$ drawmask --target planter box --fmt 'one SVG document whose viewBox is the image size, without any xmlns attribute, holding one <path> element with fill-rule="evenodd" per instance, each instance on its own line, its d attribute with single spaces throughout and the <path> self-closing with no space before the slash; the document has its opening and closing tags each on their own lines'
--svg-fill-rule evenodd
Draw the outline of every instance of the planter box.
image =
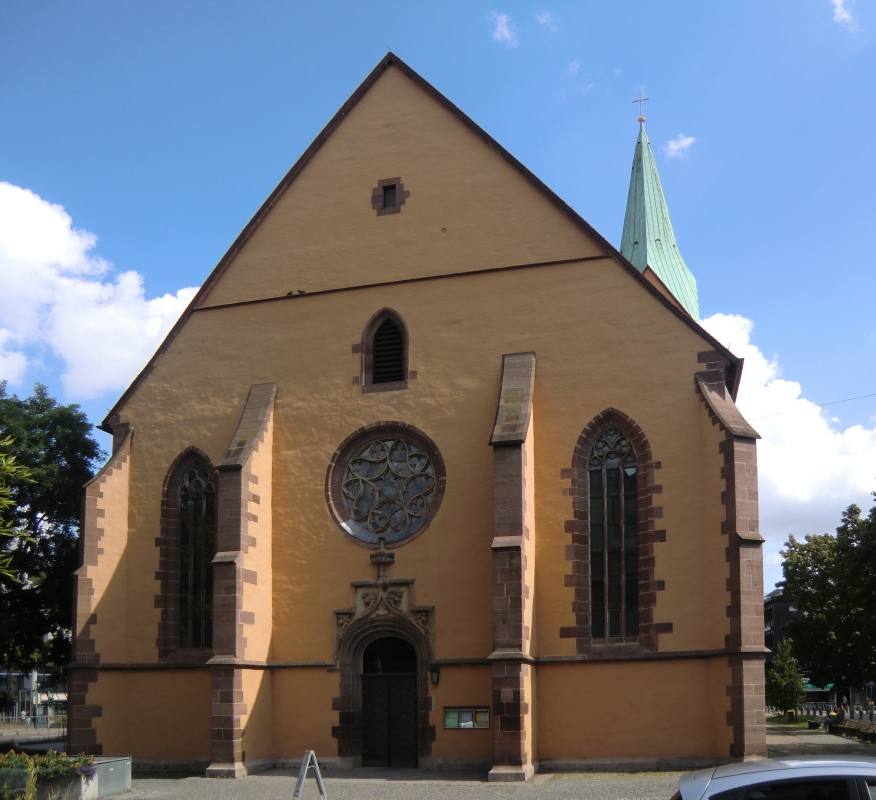
<svg viewBox="0 0 876 800">
<path fill-rule="evenodd" d="M 92 780 L 90 784 L 82 776 L 66 776 L 57 778 L 38 780 L 37 787 L 37 800 L 99 800 L 97 779 Z M 23 769 L 1 769 L 0 774 L 0 792 L 7 790 L 14 792 L 25 792 L 27 777 L 27 771 Z"/>
<path fill-rule="evenodd" d="M 131 789 L 131 757 L 95 757 L 95 775 L 91 782 L 87 783 L 84 777 L 74 775 L 50 779 L 37 779 L 37 800 L 98 800 L 123 793 Z M 22 792 L 26 789 L 27 772 L 23 769 L 0 769 L 0 794 L 7 789 L 13 792 Z"/>
<path fill-rule="evenodd" d="M 120 756 L 116 757 L 100 756 L 95 758 L 95 776 L 94 783 L 98 784 L 98 790 L 97 799 L 111 797 L 131 790 L 131 773 L 132 761 L 131 756 Z M 83 800 L 90 800 L 90 798 L 83 798 Z"/>
</svg>

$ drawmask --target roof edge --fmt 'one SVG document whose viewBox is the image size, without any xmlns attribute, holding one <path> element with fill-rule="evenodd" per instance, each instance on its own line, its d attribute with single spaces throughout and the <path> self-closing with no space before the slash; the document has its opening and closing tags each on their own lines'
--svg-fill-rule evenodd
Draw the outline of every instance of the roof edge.
<svg viewBox="0 0 876 800">
<path fill-rule="evenodd" d="M 176 337 L 195 309 L 209 292 L 285 191 L 351 110 L 367 92 L 375 80 L 391 66 L 395 66 L 463 122 L 502 156 L 574 222 L 596 241 L 669 310 L 725 356 L 730 361 L 733 382 L 737 382 L 740 360 L 686 313 L 678 309 L 655 287 L 608 241 L 540 179 L 452 102 L 390 50 L 350 96 L 310 144 L 256 212 L 208 276 L 192 300 L 149 360 L 97 427 L 104 432 L 112 433 L 112 422 Z"/>
<path fill-rule="evenodd" d="M 230 247 L 212 270 L 195 295 L 150 359 L 110 410 L 98 428 L 108 433 L 112 433 L 111 419 L 119 412 L 142 381 L 151 371 L 191 315 L 222 275 L 227 267 L 258 227 L 285 191 L 323 144 L 345 118 L 348 113 L 368 90 L 373 82 L 391 65 L 400 60 L 389 51 L 338 110 L 305 150 L 263 203 L 255 214 L 243 228 Z"/>
<path fill-rule="evenodd" d="M 84 484 L 82 488 L 84 490 L 96 483 L 113 471 L 116 467 L 116 462 L 122 457 L 128 458 L 131 454 L 131 449 L 134 432 L 134 428 L 129 428 L 122 441 L 95 475 Z"/>
</svg>

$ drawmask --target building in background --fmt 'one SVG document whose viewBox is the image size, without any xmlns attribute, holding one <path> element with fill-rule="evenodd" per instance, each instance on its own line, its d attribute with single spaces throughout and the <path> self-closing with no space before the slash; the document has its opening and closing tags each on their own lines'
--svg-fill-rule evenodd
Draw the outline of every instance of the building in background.
<svg viewBox="0 0 876 800">
<path fill-rule="evenodd" d="M 765 645 L 771 653 L 767 656 L 768 663 L 777 654 L 779 645 L 786 638 L 785 627 L 790 619 L 796 615 L 797 609 L 794 601 L 785 598 L 782 589 L 776 588 L 764 597 L 764 633 Z"/>
</svg>

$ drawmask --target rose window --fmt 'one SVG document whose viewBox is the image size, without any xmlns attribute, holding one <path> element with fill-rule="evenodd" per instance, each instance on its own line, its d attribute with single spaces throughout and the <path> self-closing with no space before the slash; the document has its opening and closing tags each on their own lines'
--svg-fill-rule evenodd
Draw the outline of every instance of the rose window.
<svg viewBox="0 0 876 800">
<path fill-rule="evenodd" d="M 385 537 L 388 544 L 415 534 L 427 522 L 427 512 L 435 497 L 437 481 L 434 464 L 423 450 L 411 442 L 399 437 L 382 437 L 357 448 L 345 467 L 340 488 L 347 519 L 343 526 L 350 534 L 375 544 L 380 537 Z"/>
</svg>

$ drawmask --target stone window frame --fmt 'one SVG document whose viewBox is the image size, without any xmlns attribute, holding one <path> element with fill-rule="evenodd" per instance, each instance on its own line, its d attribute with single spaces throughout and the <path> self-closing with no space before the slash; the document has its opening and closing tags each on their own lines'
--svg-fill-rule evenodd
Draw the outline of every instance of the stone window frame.
<svg viewBox="0 0 876 800">
<path fill-rule="evenodd" d="M 401 207 L 405 205 L 410 195 L 410 191 L 405 189 L 400 177 L 395 177 L 378 180 L 377 186 L 372 189 L 371 202 L 371 207 L 375 210 L 377 217 L 392 214 L 396 214 L 401 212 Z M 395 205 L 387 207 L 384 206 L 384 187 L 394 185 L 396 186 L 395 199 Z"/>
<path fill-rule="evenodd" d="M 572 485 L 568 493 L 572 496 L 574 519 L 566 521 L 566 531 L 572 535 L 572 544 L 566 547 L 566 560 L 572 561 L 572 574 L 566 576 L 565 585 L 575 591 L 572 609 L 577 624 L 559 629 L 561 638 L 575 638 L 577 654 L 609 654 L 613 657 L 626 653 L 632 655 L 658 651 L 658 633 L 672 631 L 672 623 L 654 623 L 654 612 L 657 591 L 664 590 L 664 583 L 654 579 L 655 558 L 654 543 L 666 540 L 666 530 L 655 530 L 655 520 L 663 517 L 663 507 L 654 505 L 653 496 L 662 492 L 662 487 L 654 483 L 655 470 L 662 468 L 661 462 L 653 460 L 650 444 L 640 426 L 628 415 L 614 408 L 607 408 L 591 420 L 581 433 L 575 446 L 571 470 L 563 470 L 560 477 L 571 478 Z M 609 427 L 615 427 L 628 439 L 636 454 L 639 605 L 639 636 L 631 639 L 592 638 L 590 612 L 589 479 L 588 467 L 591 451 L 600 435 Z"/>
<path fill-rule="evenodd" d="M 353 346 L 353 353 L 361 354 L 360 365 L 360 375 L 353 381 L 361 385 L 363 394 L 381 392 L 405 390 L 409 388 L 409 381 L 417 378 L 416 370 L 409 370 L 410 333 L 406 322 L 399 312 L 389 307 L 384 307 L 369 319 L 363 330 L 361 342 Z M 373 346 L 374 338 L 381 325 L 388 319 L 392 320 L 400 329 L 403 339 L 403 381 L 373 383 Z"/>
<path fill-rule="evenodd" d="M 429 528 L 440 508 L 446 488 L 446 467 L 438 447 L 426 433 L 412 425 L 394 420 L 372 422 L 354 431 L 344 440 L 331 457 L 326 474 L 325 489 L 326 503 L 332 519 L 347 539 L 363 547 L 376 550 L 380 545 L 361 540 L 346 531 L 343 526 L 348 516 L 342 499 L 341 484 L 348 461 L 369 441 L 378 438 L 396 436 L 410 441 L 423 451 L 429 459 L 435 471 L 435 495 L 426 512 L 426 522 L 419 530 L 403 539 L 385 545 L 387 549 L 396 549 L 414 540 Z"/>
<path fill-rule="evenodd" d="M 213 655 L 213 648 L 179 648 L 180 597 L 179 592 L 180 543 L 179 491 L 183 476 L 192 465 L 200 463 L 207 468 L 216 489 L 217 519 L 220 512 L 218 471 L 208 455 L 195 446 L 189 446 L 176 457 L 167 472 L 162 487 L 161 502 L 160 535 L 154 542 L 159 549 L 159 568 L 154 575 L 160 584 L 159 592 L 155 597 L 155 607 L 161 610 L 157 641 L 159 661 L 173 663 L 188 663 L 205 664 Z"/>
</svg>

